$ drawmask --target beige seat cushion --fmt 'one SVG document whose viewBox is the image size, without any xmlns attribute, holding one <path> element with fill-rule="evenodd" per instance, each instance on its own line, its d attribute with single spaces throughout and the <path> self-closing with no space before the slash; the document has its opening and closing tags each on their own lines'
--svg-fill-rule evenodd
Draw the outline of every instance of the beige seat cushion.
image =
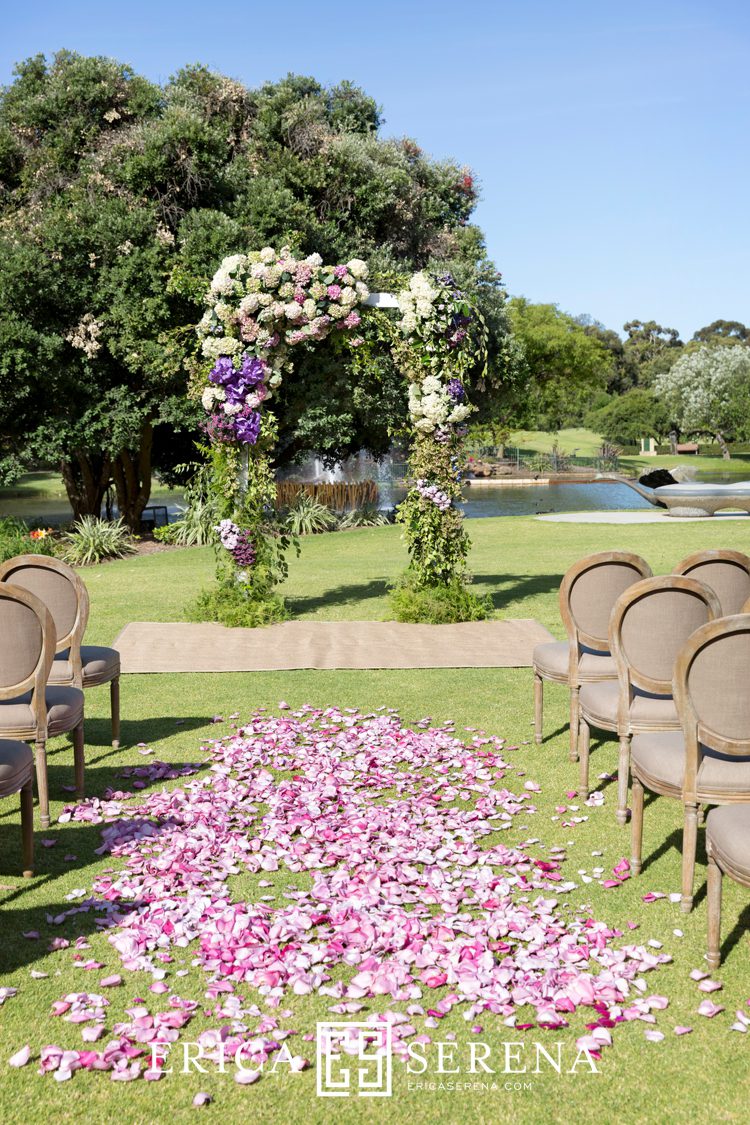
<svg viewBox="0 0 750 1125">
<path fill-rule="evenodd" d="M 84 697 L 82 691 L 72 687 L 62 687 L 48 686 L 46 692 L 48 736 L 71 731 L 83 720 Z M 0 701 L 0 732 L 23 732 L 24 737 L 34 738 L 37 732 L 31 707 L 31 691 L 23 695 L 8 701 Z"/>
<path fill-rule="evenodd" d="M 533 664 L 536 669 L 552 678 L 566 680 L 568 675 L 570 650 L 568 642 L 556 642 L 537 645 L 533 653 Z M 592 676 L 618 678 L 614 659 L 610 656 L 584 652 L 579 663 L 579 674 L 581 678 Z"/>
<path fill-rule="evenodd" d="M 720 867 L 727 866 L 735 870 L 750 882 L 750 804 L 741 803 L 717 807 L 709 813 L 706 824 L 707 839 L 710 843 L 712 853 Z"/>
<path fill-rule="evenodd" d="M 120 653 L 110 647 L 87 645 L 81 645 L 81 657 L 83 669 L 83 686 L 87 687 L 108 682 L 120 674 Z M 50 673 L 49 680 L 50 684 L 70 683 L 73 676 L 72 666 L 68 658 L 69 654 L 67 650 L 56 655 Z"/>
<path fill-rule="evenodd" d="M 581 706 L 590 717 L 593 723 L 600 721 L 607 726 L 614 726 L 617 722 L 620 689 L 618 680 L 585 684 L 581 687 L 580 696 Z M 672 697 L 656 697 L 636 693 L 631 704 L 630 718 L 633 725 L 646 724 L 669 725 L 679 728 L 680 724 Z"/>
<path fill-rule="evenodd" d="M 683 782 L 685 754 L 685 746 L 682 731 L 668 731 L 634 735 L 631 745 L 631 766 L 646 783 L 652 782 L 681 790 Z M 734 761 L 705 754 L 698 771 L 697 783 L 698 791 L 723 792 L 729 793 L 747 791 L 750 796 L 750 760 L 740 758 Z"/>
<path fill-rule="evenodd" d="M 0 740 L 0 796 L 8 796 L 18 792 L 33 774 L 33 755 L 30 747 L 23 742 L 12 740 Z"/>
</svg>

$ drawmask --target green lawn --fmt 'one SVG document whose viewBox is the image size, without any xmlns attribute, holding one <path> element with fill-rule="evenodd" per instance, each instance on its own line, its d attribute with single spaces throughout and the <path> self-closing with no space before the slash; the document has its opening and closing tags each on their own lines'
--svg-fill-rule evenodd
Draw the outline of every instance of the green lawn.
<svg viewBox="0 0 750 1125">
<path fill-rule="evenodd" d="M 572 905 L 589 904 L 593 916 L 623 930 L 622 942 L 660 940 L 675 960 L 647 976 L 647 992 L 669 996 L 669 1008 L 656 1014 L 665 1041 L 647 1043 L 642 1022 L 618 1025 L 596 1075 L 521 1075 L 533 1089 L 499 1090 L 484 1093 L 408 1090 L 400 1063 L 394 1062 L 394 1099 L 317 1100 L 314 1073 L 265 1075 L 254 1087 L 238 1087 L 228 1075 L 174 1074 L 158 1083 L 113 1084 L 107 1074 L 77 1073 L 67 1084 L 37 1075 L 34 1063 L 14 1071 L 5 1062 L 22 1044 L 81 1046 L 80 1029 L 49 1016 L 50 1004 L 70 991 L 96 991 L 99 978 L 121 968 L 104 936 L 91 933 L 89 956 L 107 964 L 94 974 L 72 967 L 72 949 L 47 953 L 51 936 L 75 937 L 93 926 L 88 914 L 54 927 L 46 919 L 68 906 L 65 896 L 111 864 L 97 853 L 99 828 L 73 823 L 54 826 L 44 837 L 58 840 L 57 847 L 37 849 L 37 876 L 29 883 L 18 877 L 20 858 L 16 799 L 0 802 L 0 916 L 2 984 L 20 989 L 0 1010 L 0 1108 L 4 1125 L 36 1120 L 142 1123 L 191 1121 L 193 1094 L 206 1089 L 215 1099 L 207 1111 L 223 1121 L 272 1123 L 385 1122 L 389 1123 L 592 1122 L 614 1118 L 629 1122 L 745 1121 L 749 1094 L 747 1038 L 728 1029 L 750 996 L 750 894 L 726 880 L 724 907 L 725 962 L 715 976 L 725 987 L 711 997 L 727 1009 L 711 1020 L 695 1013 L 702 996 L 688 972 L 703 965 L 706 922 L 703 850 L 699 849 L 697 906 L 687 918 L 666 898 L 646 906 L 641 898 L 649 890 L 671 893 L 679 888 L 680 808 L 665 798 L 646 807 L 643 875 L 614 890 L 580 882 L 578 872 L 602 865 L 608 872 L 629 850 L 629 833 L 614 823 L 613 784 L 602 781 L 606 805 L 572 813 L 589 819 L 564 829 L 554 807 L 571 803 L 565 792 L 576 788 L 577 768 L 567 760 L 566 693 L 552 685 L 546 692 L 546 741 L 538 749 L 531 741 L 531 674 L 529 670 L 470 670 L 299 672 L 220 675 L 160 675 L 123 678 L 123 749 L 115 755 L 109 746 L 107 689 L 92 691 L 87 702 L 87 794 L 97 795 L 129 785 L 117 776 L 124 765 L 142 764 L 136 743 L 147 742 L 161 760 L 202 762 L 201 741 L 227 728 L 210 725 L 211 717 L 278 703 L 398 708 L 406 723 L 430 715 L 436 725 L 446 720 L 503 735 L 515 749 L 508 784 L 532 778 L 542 785 L 535 814 L 518 818 L 505 843 L 537 837 L 541 845 L 570 844 L 564 874 L 581 885 L 569 898 Z M 649 526 L 557 525 L 519 518 L 472 521 L 472 564 L 479 590 L 490 594 L 500 616 L 537 617 L 560 636 L 556 599 L 560 576 L 572 560 L 594 550 L 624 547 L 643 553 L 658 573 L 700 547 L 727 546 L 750 552 L 750 523 L 744 520 Z M 373 619 L 387 616 L 386 585 L 405 563 L 399 528 L 384 527 L 305 539 L 301 559 L 293 559 L 286 591 L 295 614 L 323 619 Z M 115 562 L 82 572 L 93 597 L 88 641 L 110 643 L 128 620 L 179 620 L 183 604 L 211 577 L 212 554 L 204 548 Z M 49 755 L 53 821 L 62 808 L 62 785 L 72 783 L 72 751 L 62 738 Z M 148 997 L 146 975 L 123 972 L 125 986 L 110 991 L 109 1029 L 138 995 Z M 325 997 L 290 997 L 291 1027 L 310 1032 L 317 1018 L 331 1018 Z M 487 1014 L 482 1038 L 490 1044 L 539 1038 L 540 1032 L 514 1032 Z M 617 746 L 609 740 L 592 751 L 592 778 L 616 770 Z M 202 1000 L 206 980 L 196 968 L 177 985 L 180 995 Z M 459 1008 L 441 1023 L 439 1037 L 452 1030 L 461 1045 L 469 1038 Z M 579 1015 L 570 1030 L 546 1034 L 569 1043 L 583 1028 Z M 274 894 L 292 883 L 288 874 L 269 874 Z M 199 1016 L 189 1025 L 189 1039 L 210 1023 Z M 681 1023 L 695 1030 L 678 1038 L 671 1029 Z M 21 938 L 20 933 L 39 929 L 40 941 Z M 234 890 L 258 893 L 249 879 Z M 298 1043 L 292 1051 L 310 1055 L 310 1044 Z M 50 974 L 34 980 L 29 970 Z M 641 927 L 630 934 L 629 919 Z"/>
<path fill-rule="evenodd" d="M 600 436 L 585 428 L 567 428 L 555 433 L 528 430 L 512 433 L 507 444 L 528 451 L 549 453 L 556 443 L 562 453 L 570 454 L 575 453 L 581 457 L 596 457 L 603 441 Z M 662 467 L 669 468 L 679 464 L 694 466 L 699 473 L 746 473 L 750 479 L 750 455 L 734 455 L 728 463 L 720 457 L 686 455 L 682 456 L 660 455 L 655 457 L 621 456 L 620 461 L 621 470 L 639 474 L 648 470 Z"/>
</svg>

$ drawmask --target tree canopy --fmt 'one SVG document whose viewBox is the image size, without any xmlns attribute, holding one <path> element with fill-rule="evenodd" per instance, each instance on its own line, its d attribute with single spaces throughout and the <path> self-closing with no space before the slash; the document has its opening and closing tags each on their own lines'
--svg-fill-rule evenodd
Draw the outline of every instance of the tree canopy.
<svg viewBox="0 0 750 1125">
<path fill-rule="evenodd" d="M 708 433 L 714 436 L 727 460 L 730 456 L 727 441 L 730 436 L 746 436 L 750 414 L 750 350 L 743 347 L 715 347 L 705 344 L 693 352 L 685 354 L 667 371 L 657 376 L 654 382 L 654 392 L 661 400 L 679 429 L 688 434 Z"/>
<path fill-rule="evenodd" d="M 153 464 L 167 470 L 186 455 L 201 413 L 185 394 L 198 366 L 194 328 L 210 278 L 224 255 L 270 243 L 306 253 L 317 251 L 328 261 L 367 258 L 374 287 L 395 288 L 401 278 L 423 267 L 452 271 L 459 284 L 477 297 L 490 330 L 490 381 L 506 380 L 514 360 L 500 276 L 486 254 L 483 235 L 470 221 L 478 190 L 471 171 L 451 161 L 432 161 L 413 140 L 380 138 L 381 113 L 372 98 L 348 81 L 327 88 L 312 78 L 292 75 L 254 90 L 201 66 L 189 66 L 159 87 L 117 62 L 60 51 L 50 62 L 39 55 L 17 66 L 15 81 L 0 94 L 0 456 L 20 467 L 31 456 L 60 463 L 75 512 L 98 511 L 105 488 L 113 479 L 122 513 L 134 527 L 148 498 Z M 334 462 L 363 446 L 381 454 L 387 448 L 394 420 L 406 415 L 406 400 L 400 376 L 387 355 L 370 354 L 370 362 L 346 365 L 333 351 L 305 357 L 277 400 L 281 461 L 315 449 Z"/>
<path fill-rule="evenodd" d="M 521 297 L 513 297 L 508 305 L 516 353 L 517 376 L 514 381 L 508 380 L 495 395 L 488 396 L 488 404 L 480 406 L 484 416 L 491 411 L 497 417 L 502 411 L 513 424 L 528 425 L 553 430 L 580 418 L 596 393 L 605 387 L 612 364 L 610 354 L 600 340 L 589 334 L 578 321 L 551 304 L 534 304 Z"/>
</svg>

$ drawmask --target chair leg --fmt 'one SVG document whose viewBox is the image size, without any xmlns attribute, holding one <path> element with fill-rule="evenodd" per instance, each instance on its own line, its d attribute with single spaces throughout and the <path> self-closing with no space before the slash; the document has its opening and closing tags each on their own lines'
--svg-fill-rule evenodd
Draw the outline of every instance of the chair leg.
<svg viewBox="0 0 750 1125">
<path fill-rule="evenodd" d="M 626 825 L 628 818 L 628 810 L 627 806 L 630 764 L 630 735 L 621 735 L 619 745 L 618 780 L 618 798 L 616 814 L 617 824 Z"/>
<path fill-rule="evenodd" d="M 42 828 L 48 828 L 50 823 L 48 786 L 46 744 L 42 739 L 35 743 L 35 762 L 39 803 L 40 824 Z"/>
<path fill-rule="evenodd" d="M 589 771 L 590 731 L 589 724 L 581 718 L 579 713 L 579 747 L 580 763 L 579 772 L 580 776 L 579 789 L 579 797 L 585 800 L 588 796 Z"/>
<path fill-rule="evenodd" d="M 21 790 L 20 798 L 22 838 L 23 877 L 28 878 L 33 876 L 34 856 L 33 794 L 33 781 L 31 777 Z"/>
<path fill-rule="evenodd" d="M 579 756 L 578 746 L 580 721 L 579 708 L 579 687 L 571 687 L 570 696 L 570 760 L 573 762 L 577 761 Z"/>
<path fill-rule="evenodd" d="M 543 736 L 543 682 L 542 678 L 535 670 L 534 675 L 534 712 L 535 740 L 536 744 L 541 744 Z"/>
<path fill-rule="evenodd" d="M 633 773 L 632 780 L 631 860 L 631 873 L 634 877 L 640 874 L 642 865 L 642 846 L 644 799 L 644 788 L 639 778 Z"/>
<path fill-rule="evenodd" d="M 688 913 L 692 910 L 693 900 L 693 891 L 697 838 L 697 829 L 698 809 L 696 804 L 685 804 L 684 809 L 684 822 L 682 858 L 682 890 L 681 909 L 683 913 Z"/>
<path fill-rule="evenodd" d="M 118 674 L 110 683 L 111 718 L 112 736 L 112 747 L 119 750 L 120 742 L 120 678 Z"/>
<path fill-rule="evenodd" d="M 708 940 L 706 957 L 709 968 L 713 970 L 719 967 L 720 963 L 721 902 L 722 896 L 722 873 L 715 861 L 709 854 L 707 875 L 708 887 L 707 899 L 708 913 Z"/>
<path fill-rule="evenodd" d="M 73 733 L 74 741 L 74 774 L 76 797 L 79 801 L 84 798 L 84 769 L 85 765 L 84 752 L 84 729 L 83 720 L 75 729 Z"/>
</svg>

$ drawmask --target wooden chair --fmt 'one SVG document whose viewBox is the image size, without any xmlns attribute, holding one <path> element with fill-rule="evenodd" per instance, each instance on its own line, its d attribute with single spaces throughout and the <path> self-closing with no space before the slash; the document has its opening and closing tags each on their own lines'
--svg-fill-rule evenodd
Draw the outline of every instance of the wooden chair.
<svg viewBox="0 0 750 1125">
<path fill-rule="evenodd" d="M 682 864 L 682 911 L 690 912 L 692 905 L 699 804 L 727 804 L 750 801 L 750 613 L 707 622 L 690 636 L 680 652 L 674 672 L 674 697 L 682 730 L 668 734 L 642 734 L 632 739 L 631 760 L 633 782 L 632 869 L 636 875 L 641 867 L 644 789 L 682 801 L 684 809 Z M 722 854 L 724 835 L 719 833 L 718 854 Z"/>
<path fill-rule="evenodd" d="M 109 683 L 113 748 L 118 748 L 120 739 L 120 655 L 112 648 L 82 644 L 89 615 L 89 598 L 86 586 L 72 567 L 58 559 L 35 555 L 22 555 L 0 564 L 0 582 L 5 581 L 26 589 L 41 599 L 51 612 L 57 635 L 56 649 L 49 679 L 51 685 L 71 685 L 85 691 L 92 687 Z"/>
<path fill-rule="evenodd" d="M 50 826 L 46 750 L 48 736 L 73 732 L 76 794 L 81 799 L 84 794 L 84 771 L 83 692 L 73 687 L 51 686 L 47 682 L 55 651 L 56 635 L 52 616 L 41 600 L 26 590 L 5 582 L 0 582 L 0 720 L 0 738 L 34 743 L 41 827 Z"/>
<path fill-rule="evenodd" d="M 651 575 L 650 567 L 642 558 L 629 552 L 614 551 L 591 555 L 576 562 L 563 577 L 559 592 L 560 613 L 568 637 L 568 641 L 541 644 L 535 647 L 533 654 L 535 737 L 537 745 L 542 742 L 543 720 L 543 680 L 567 684 L 570 690 L 570 756 L 572 761 L 578 760 L 578 697 L 581 684 L 616 679 L 617 671 L 609 646 L 608 628 L 611 611 L 619 595 L 635 582 Z"/>
<path fill-rule="evenodd" d="M 20 793 L 22 841 L 23 877 L 33 876 L 34 852 L 33 805 L 33 773 L 34 769 L 33 754 L 29 746 L 22 742 L 2 739 L 0 743 L 0 798 L 11 796 Z"/>
<path fill-rule="evenodd" d="M 631 739 L 634 734 L 658 731 L 679 731 L 681 725 L 672 694 L 672 683 L 676 660 L 687 638 L 700 626 L 722 614 L 717 595 L 706 585 L 692 578 L 674 575 L 648 578 L 628 588 L 616 602 L 610 622 L 610 645 L 618 671 L 618 680 L 583 685 L 580 692 L 581 739 L 580 786 L 582 797 L 588 794 L 590 727 L 618 734 L 619 739 L 618 788 L 616 817 L 619 824 L 626 824 Z"/>
<path fill-rule="evenodd" d="M 692 554 L 681 561 L 674 569 L 673 573 L 689 576 L 705 583 L 716 593 L 721 604 L 722 616 L 728 616 L 740 613 L 750 597 L 750 556 L 738 551 L 719 549 L 709 549 Z"/>
<path fill-rule="evenodd" d="M 721 806 L 710 811 L 706 824 L 706 842 L 708 858 L 708 937 L 706 958 L 710 969 L 718 969 L 721 959 L 720 949 L 722 878 L 723 872 L 745 887 L 750 887 L 750 803 Z"/>
</svg>

